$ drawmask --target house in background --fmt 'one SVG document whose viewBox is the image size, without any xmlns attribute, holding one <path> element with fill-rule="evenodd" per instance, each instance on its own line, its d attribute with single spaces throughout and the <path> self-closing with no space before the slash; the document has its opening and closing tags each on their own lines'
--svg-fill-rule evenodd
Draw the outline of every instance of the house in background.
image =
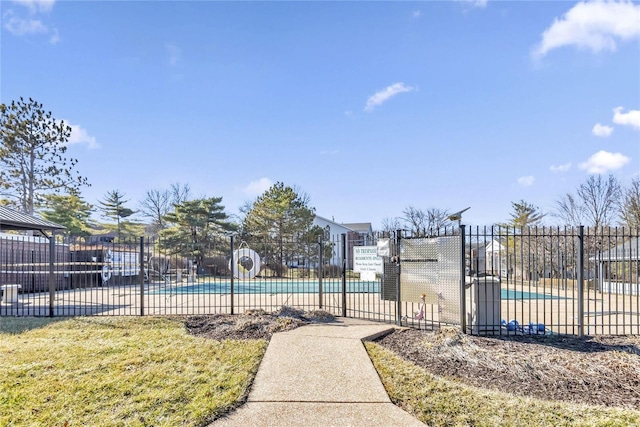
<svg viewBox="0 0 640 427">
<path fill-rule="evenodd" d="M 468 254 L 470 262 L 470 274 L 487 274 L 495 276 L 506 276 L 506 250 L 499 240 L 495 239 L 487 243 L 476 243 L 468 246 Z"/>
<path fill-rule="evenodd" d="M 332 220 L 316 215 L 312 224 L 319 226 L 325 230 L 325 240 L 330 241 L 334 244 L 332 261 L 331 259 L 330 263 L 336 265 L 341 262 L 342 256 L 341 235 L 346 234 L 347 255 L 346 259 L 347 265 L 347 269 L 350 269 L 353 264 L 353 246 L 364 246 L 375 245 L 371 223 L 338 223 Z"/>
<path fill-rule="evenodd" d="M 376 244 L 373 237 L 373 231 L 371 223 L 344 223 L 346 224 L 341 224 L 356 233 L 357 237 L 360 241 L 359 245 L 364 245 L 364 246 Z M 352 237 L 356 237 L 355 235 Z"/>
<path fill-rule="evenodd" d="M 313 225 L 321 227 L 325 232 L 324 240 L 328 240 L 335 241 L 339 240 L 341 234 L 347 234 L 353 230 L 344 224 L 340 224 L 332 220 L 316 215 L 313 221 Z"/>
</svg>

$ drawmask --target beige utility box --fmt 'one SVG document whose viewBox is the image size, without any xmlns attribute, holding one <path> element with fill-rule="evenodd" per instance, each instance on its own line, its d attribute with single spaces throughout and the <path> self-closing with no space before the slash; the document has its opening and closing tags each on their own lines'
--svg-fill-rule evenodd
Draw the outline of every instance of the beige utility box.
<svg viewBox="0 0 640 427">
<path fill-rule="evenodd" d="M 495 335 L 500 334 L 501 326 L 501 291 L 500 278 L 493 276 L 482 276 L 480 277 L 466 277 L 465 293 L 466 301 L 466 321 L 467 333 L 478 335 Z"/>
</svg>

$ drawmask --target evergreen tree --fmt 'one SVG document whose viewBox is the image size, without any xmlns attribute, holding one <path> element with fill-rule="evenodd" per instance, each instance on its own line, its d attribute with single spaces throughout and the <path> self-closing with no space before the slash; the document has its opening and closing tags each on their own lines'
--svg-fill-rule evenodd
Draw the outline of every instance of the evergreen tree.
<svg viewBox="0 0 640 427">
<path fill-rule="evenodd" d="M 273 256 L 276 272 L 281 277 L 283 270 L 283 266 L 286 262 L 285 243 L 290 242 L 302 236 L 311 227 L 315 214 L 315 209 L 309 206 L 309 198 L 305 193 L 299 192 L 281 182 L 276 182 L 267 191 L 257 198 L 246 215 L 243 224 L 243 231 L 248 239 L 257 237 L 263 241 L 274 240 L 277 246 L 277 251 Z"/>
<path fill-rule="evenodd" d="M 10 105 L 0 104 L 0 184 L 3 196 L 11 198 L 11 204 L 23 212 L 32 215 L 35 207 L 47 194 L 64 190 L 77 192 L 81 186 L 88 185 L 87 180 L 75 171 L 77 160 L 64 157 L 72 129 L 63 122 L 55 120 L 50 112 L 46 112 L 41 104 L 30 98 L 27 102 L 21 97 L 18 102 L 12 101 Z"/>
<path fill-rule="evenodd" d="M 90 235 L 91 221 L 91 214 L 94 209 L 93 205 L 86 202 L 77 192 L 72 192 L 67 195 L 48 194 L 44 196 L 44 200 L 40 214 L 46 220 L 62 225 L 66 227 L 65 234 L 74 237 L 85 237 Z"/>
<path fill-rule="evenodd" d="M 162 245 L 168 248 L 178 248 L 181 255 L 192 257 L 202 266 L 204 258 L 208 251 L 207 248 L 213 245 L 218 237 L 237 228 L 229 221 L 229 217 L 224 211 L 224 207 L 221 203 L 223 197 L 212 197 L 185 201 L 175 205 L 174 211 L 164 216 L 164 221 L 171 226 L 159 232 L 162 239 Z"/>
<path fill-rule="evenodd" d="M 526 202 L 523 199 L 518 202 L 512 202 L 513 211 L 510 215 L 512 220 L 507 225 L 518 228 L 523 228 L 537 226 L 541 223 L 546 214 L 542 213 L 537 206 Z"/>
<path fill-rule="evenodd" d="M 130 201 L 125 199 L 125 194 L 116 189 L 112 191 L 107 192 L 103 200 L 99 200 L 100 209 L 103 213 L 103 217 L 110 219 L 116 222 L 117 226 L 117 235 L 119 241 L 122 236 L 122 231 L 121 220 L 130 217 L 137 212 L 124 205 Z"/>
</svg>

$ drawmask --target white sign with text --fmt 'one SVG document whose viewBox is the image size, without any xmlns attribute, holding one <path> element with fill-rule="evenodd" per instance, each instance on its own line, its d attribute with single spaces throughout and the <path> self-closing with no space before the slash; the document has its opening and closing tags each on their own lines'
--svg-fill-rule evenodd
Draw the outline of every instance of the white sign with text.
<svg viewBox="0 0 640 427">
<path fill-rule="evenodd" d="M 354 271 L 364 273 L 370 272 L 373 273 L 383 273 L 383 258 L 377 255 L 378 250 L 377 246 L 357 246 L 353 248 Z"/>
</svg>

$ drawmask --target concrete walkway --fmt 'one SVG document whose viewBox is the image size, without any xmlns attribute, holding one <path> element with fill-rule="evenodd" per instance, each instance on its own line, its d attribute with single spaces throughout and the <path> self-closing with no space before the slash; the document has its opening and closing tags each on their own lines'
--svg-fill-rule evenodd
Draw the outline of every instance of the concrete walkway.
<svg viewBox="0 0 640 427">
<path fill-rule="evenodd" d="M 227 426 L 368 426 L 425 426 L 421 422 L 392 404 L 365 350 L 362 339 L 384 333 L 393 328 L 388 325 L 352 319 L 341 318 L 333 323 L 308 325 L 288 332 L 274 334 L 270 342 L 255 379 L 246 404 L 210 425 L 210 427 Z"/>
</svg>

